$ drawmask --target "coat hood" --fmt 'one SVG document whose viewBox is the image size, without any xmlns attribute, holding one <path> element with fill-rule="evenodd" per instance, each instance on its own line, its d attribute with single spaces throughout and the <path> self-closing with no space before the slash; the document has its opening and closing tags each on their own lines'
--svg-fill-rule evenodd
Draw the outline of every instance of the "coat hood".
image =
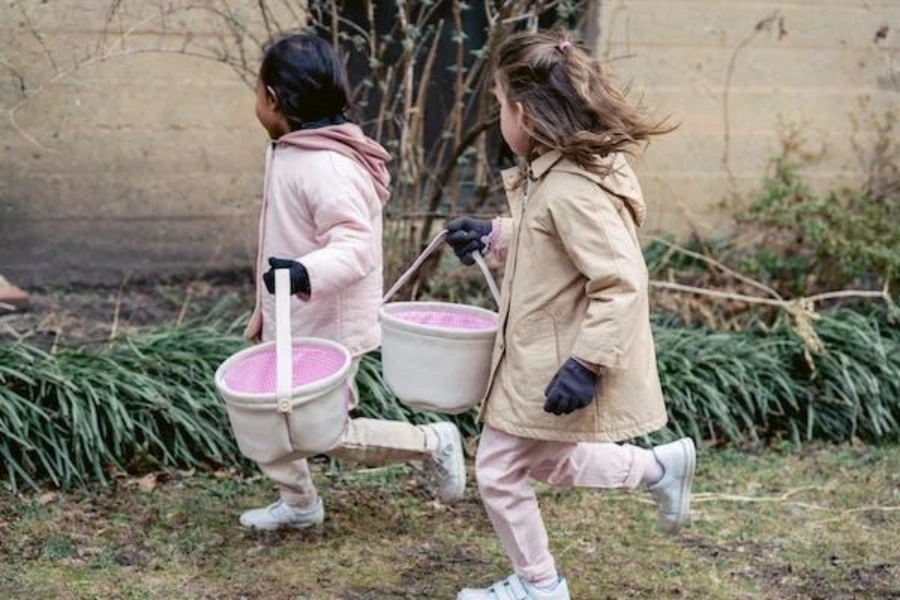
<svg viewBox="0 0 900 600">
<path fill-rule="evenodd" d="M 643 195 L 635 174 L 623 155 L 618 153 L 609 156 L 608 160 L 612 161 L 612 167 L 607 175 L 603 176 L 583 169 L 563 157 L 559 151 L 551 151 L 535 159 L 530 166 L 531 176 L 538 180 L 551 169 L 578 174 L 592 180 L 608 193 L 614 196 L 624 203 L 638 227 L 642 226 L 646 218 L 647 208 Z"/>
</svg>

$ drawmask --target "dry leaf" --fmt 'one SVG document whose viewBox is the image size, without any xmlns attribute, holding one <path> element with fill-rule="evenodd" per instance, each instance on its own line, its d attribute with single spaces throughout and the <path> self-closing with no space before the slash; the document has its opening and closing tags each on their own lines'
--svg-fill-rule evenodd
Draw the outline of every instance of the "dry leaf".
<svg viewBox="0 0 900 600">
<path fill-rule="evenodd" d="M 146 475 L 138 480 L 137 484 L 140 490 L 148 493 L 154 490 L 158 483 L 158 474 L 154 473 Z"/>
</svg>

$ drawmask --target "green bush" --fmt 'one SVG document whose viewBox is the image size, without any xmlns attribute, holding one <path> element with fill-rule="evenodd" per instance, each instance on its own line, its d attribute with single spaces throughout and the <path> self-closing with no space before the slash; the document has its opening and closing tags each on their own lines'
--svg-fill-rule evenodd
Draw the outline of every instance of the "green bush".
<svg viewBox="0 0 900 600">
<path fill-rule="evenodd" d="M 774 284 L 787 296 L 799 296 L 822 290 L 836 290 L 859 284 L 880 287 L 900 273 L 900 195 L 889 189 L 884 195 L 848 190 L 821 195 L 813 192 L 798 174 L 797 167 L 784 158 L 774 162 L 774 173 L 766 179 L 763 192 L 740 218 L 741 224 L 753 227 L 763 238 L 738 261 L 738 269 L 765 282 Z"/>
<path fill-rule="evenodd" d="M 212 376 L 220 361 L 241 346 L 240 337 L 212 326 L 163 328 L 116 340 L 96 352 L 82 349 L 64 349 L 52 354 L 21 342 L 0 346 L 0 455 L 8 484 L 13 488 L 46 480 L 56 486 L 66 487 L 94 480 L 106 482 L 118 473 L 154 465 L 176 467 L 202 467 L 208 464 L 239 464 L 239 460 L 224 410 L 216 394 Z"/>
<path fill-rule="evenodd" d="M 223 406 L 214 389 L 213 373 L 222 360 L 244 345 L 233 328 L 206 324 L 153 329 L 115 340 L 100 349 L 66 349 L 50 354 L 21 342 L 0 347 L 0 453 L 6 486 L 13 489 L 26 485 L 76 486 L 91 481 L 108 482 L 119 473 L 164 467 L 251 467 L 237 452 Z M 814 439 L 845 441 L 856 437 L 874 443 L 898 440 L 900 430 L 900 331 L 887 323 L 886 316 L 841 310 L 824 314 L 813 324 L 826 349 L 809 364 L 803 343 L 786 319 L 769 328 L 756 327 L 734 333 L 686 326 L 672 319 L 654 324 L 661 381 L 668 401 L 670 426 L 652 439 L 688 435 L 714 443 L 744 444 L 775 440 L 805 441 Z M 384 387 L 378 353 L 364 356 L 359 377 L 361 404 L 356 415 L 421 423 L 439 420 L 442 416 L 406 408 Z M 468 437 L 478 434 L 474 411 L 453 418 Z"/>
</svg>

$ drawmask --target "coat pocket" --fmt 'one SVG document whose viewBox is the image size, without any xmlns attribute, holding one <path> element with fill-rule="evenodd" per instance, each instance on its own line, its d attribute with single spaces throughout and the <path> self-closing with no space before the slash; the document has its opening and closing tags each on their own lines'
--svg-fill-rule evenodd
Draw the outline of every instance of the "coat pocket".
<svg viewBox="0 0 900 600">
<path fill-rule="evenodd" d="M 528 315 L 512 325 L 511 347 L 507 349 L 509 355 L 511 380 L 519 397 L 543 402 L 545 390 L 560 366 L 559 348 L 556 323 L 552 316 L 543 310 Z"/>
</svg>

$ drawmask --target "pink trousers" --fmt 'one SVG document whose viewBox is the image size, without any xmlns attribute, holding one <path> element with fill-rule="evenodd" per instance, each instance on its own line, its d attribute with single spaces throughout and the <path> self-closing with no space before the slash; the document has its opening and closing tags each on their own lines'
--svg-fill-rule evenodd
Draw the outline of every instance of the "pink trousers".
<svg viewBox="0 0 900 600">
<path fill-rule="evenodd" d="M 610 443 L 568 443 L 544 441 L 513 436 L 484 425 L 476 457 L 476 474 L 481 497 L 492 524 L 519 576 L 533 583 L 546 584 L 554 582 L 557 576 L 554 560 L 549 551 L 548 538 L 530 477 L 555 486 L 571 486 L 605 488 L 635 488 L 641 483 L 644 473 L 656 464 L 653 452 L 635 446 Z"/>
</svg>

